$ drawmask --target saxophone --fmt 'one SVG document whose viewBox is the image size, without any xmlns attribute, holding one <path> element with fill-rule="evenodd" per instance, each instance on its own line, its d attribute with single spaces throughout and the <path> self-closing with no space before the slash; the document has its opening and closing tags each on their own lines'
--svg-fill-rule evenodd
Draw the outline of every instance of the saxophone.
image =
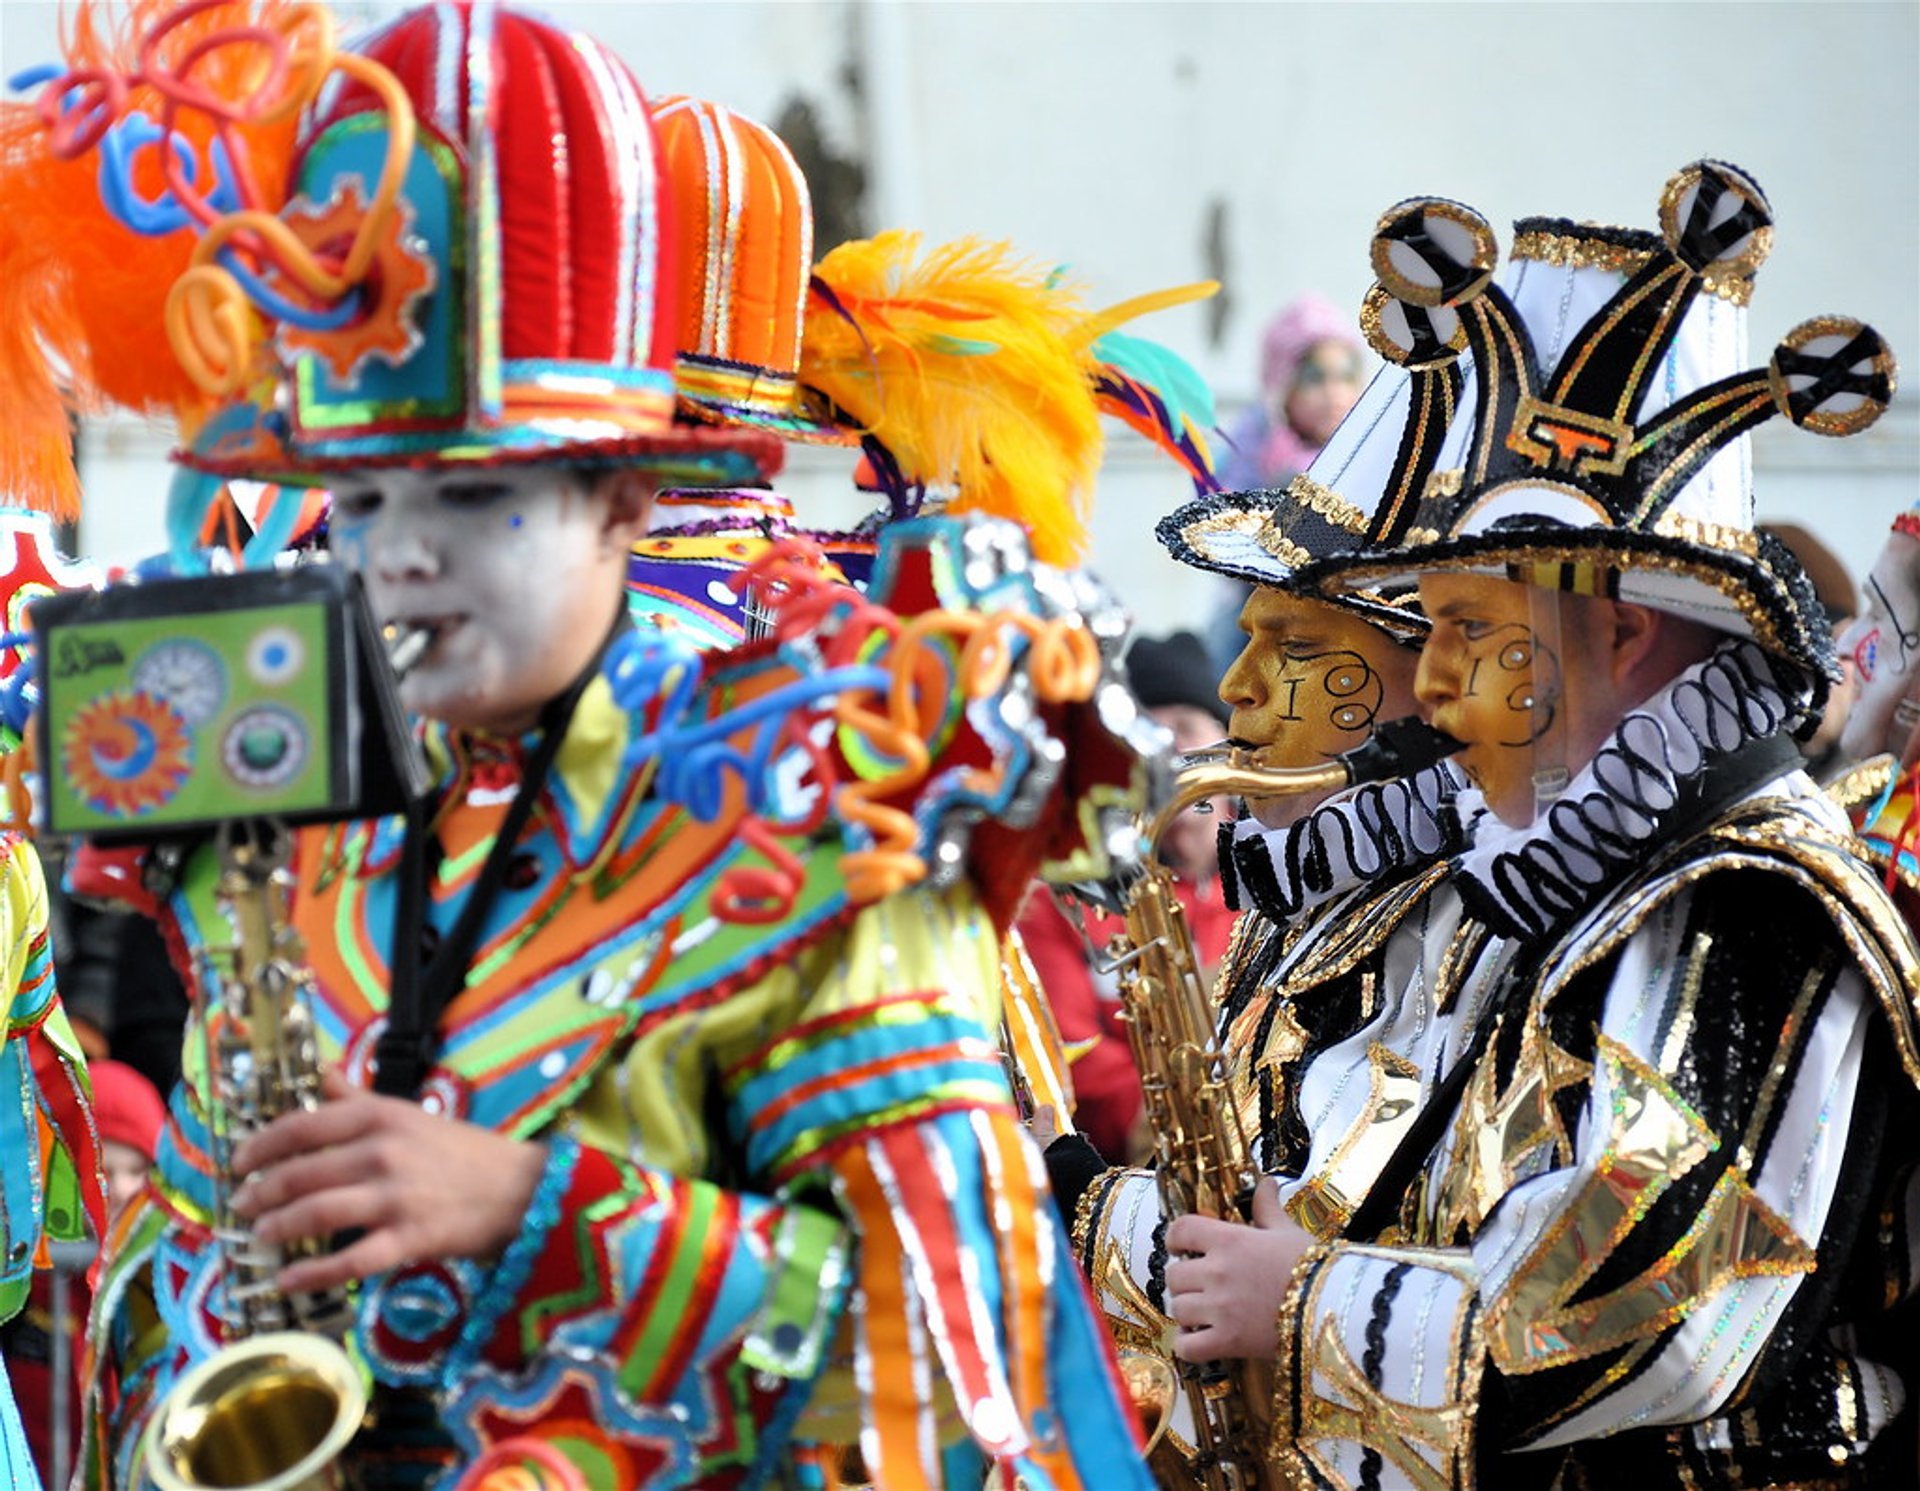
<svg viewBox="0 0 1920 1491">
<path fill-rule="evenodd" d="M 250 1491 L 337 1491 L 350 1483 L 339 1459 L 366 1414 L 366 1394 L 361 1375 L 341 1345 L 353 1315 L 344 1290 L 288 1297 L 274 1280 L 286 1264 L 327 1250 L 320 1239 L 277 1246 L 261 1243 L 232 1212 L 231 1154 L 238 1143 L 284 1113 L 318 1106 L 320 1075 L 303 944 L 289 924 L 288 836 L 284 829 L 257 823 L 225 826 L 220 834 L 217 897 L 236 934 L 232 946 L 208 954 L 218 996 L 200 1011 L 216 1189 L 214 1239 L 220 1249 L 229 1343 L 181 1377 L 160 1403 L 149 1431 L 144 1468 L 160 1491 L 246 1488 Z"/>
<path fill-rule="evenodd" d="M 1218 1043 L 1213 999 L 1202 982 L 1189 926 L 1170 874 L 1152 852 L 1177 816 L 1212 796 L 1274 797 L 1328 791 L 1420 770 L 1460 747 L 1458 742 L 1413 720 L 1384 723 L 1367 744 L 1320 767 L 1266 768 L 1238 748 L 1217 749 L 1183 760 L 1171 796 L 1145 829 L 1145 865 L 1124 896 L 1125 938 L 1109 951 L 1117 970 L 1124 1022 L 1142 1083 L 1145 1112 L 1155 1138 L 1155 1168 L 1164 1218 L 1190 1214 L 1245 1221 L 1260 1177 L 1231 1087 L 1227 1060 Z M 1263 1360 L 1177 1363 L 1177 1378 L 1151 1372 L 1145 1362 L 1123 1362 L 1136 1402 L 1149 1393 L 1166 1394 L 1161 1402 L 1142 1402 L 1142 1418 L 1167 1422 L 1175 1393 L 1188 1402 L 1195 1444 L 1190 1460 L 1165 1438 L 1150 1437 L 1150 1462 L 1162 1486 L 1201 1486 L 1206 1491 L 1272 1491 L 1279 1484 L 1267 1456 L 1273 1363 Z"/>
</svg>

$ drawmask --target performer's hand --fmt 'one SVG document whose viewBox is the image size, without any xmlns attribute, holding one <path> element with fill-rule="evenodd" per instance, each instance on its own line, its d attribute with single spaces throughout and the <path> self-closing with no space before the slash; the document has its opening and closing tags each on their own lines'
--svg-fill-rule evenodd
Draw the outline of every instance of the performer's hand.
<svg viewBox="0 0 1920 1491">
<path fill-rule="evenodd" d="M 1194 1216 L 1176 1217 L 1167 1228 L 1166 1245 L 1174 1257 L 1165 1270 L 1168 1311 L 1179 1328 L 1172 1345 L 1176 1355 L 1189 1361 L 1273 1357 L 1278 1345 L 1277 1318 L 1295 1267 L 1314 1239 L 1284 1213 L 1275 1183 L 1264 1179 L 1255 1192 L 1251 1225 Z"/>
<path fill-rule="evenodd" d="M 518 1234 L 544 1164 L 543 1147 L 429 1113 L 414 1103 L 363 1091 L 328 1070 L 319 1109 L 282 1116 L 240 1145 L 233 1158 L 240 1184 L 232 1204 L 263 1241 L 277 1243 L 353 1230 L 361 1235 L 337 1253 L 288 1265 L 279 1276 L 280 1288 L 292 1292 L 327 1288 L 427 1258 L 491 1258 Z"/>
<path fill-rule="evenodd" d="M 1027 1121 L 1027 1127 L 1036 1144 L 1044 1151 L 1060 1135 L 1055 1108 L 1051 1104 L 1040 1103 Z"/>
</svg>

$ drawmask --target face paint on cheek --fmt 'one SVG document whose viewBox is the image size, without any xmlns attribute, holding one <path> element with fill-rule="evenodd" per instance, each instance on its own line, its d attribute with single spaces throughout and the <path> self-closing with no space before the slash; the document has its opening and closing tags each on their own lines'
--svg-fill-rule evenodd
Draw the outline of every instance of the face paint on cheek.
<svg viewBox="0 0 1920 1491">
<path fill-rule="evenodd" d="M 1516 749 L 1532 745 L 1552 729 L 1559 709 L 1559 659 L 1540 645 L 1532 630 L 1516 622 L 1499 626 L 1470 646 L 1461 692 L 1482 727 L 1477 734 L 1482 743 Z"/>
<path fill-rule="evenodd" d="M 1878 655 L 1881 637 L 1880 631 L 1877 627 L 1870 630 L 1858 640 L 1852 652 L 1852 659 L 1862 683 L 1872 683 L 1876 678 Z"/>
<path fill-rule="evenodd" d="M 1339 653 L 1320 658 L 1323 670 L 1317 682 L 1329 705 L 1328 721 L 1336 730 L 1352 733 L 1364 732 L 1370 729 L 1378 715 L 1384 694 L 1384 683 L 1365 658 L 1355 653 Z"/>
<path fill-rule="evenodd" d="M 368 569 L 367 533 L 370 525 L 363 518 L 335 523 L 330 526 L 328 537 L 329 548 L 344 565 L 357 573 Z"/>
</svg>

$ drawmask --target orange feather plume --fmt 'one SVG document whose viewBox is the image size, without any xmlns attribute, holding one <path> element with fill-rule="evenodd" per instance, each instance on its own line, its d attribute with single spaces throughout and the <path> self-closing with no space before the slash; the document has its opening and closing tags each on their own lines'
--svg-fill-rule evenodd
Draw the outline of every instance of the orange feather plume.
<svg viewBox="0 0 1920 1491">
<path fill-rule="evenodd" d="M 0 104 L 0 410 L 0 494 L 68 517 L 78 508 L 78 485 L 71 458 L 71 418 L 111 406 L 194 425 L 210 405 L 182 370 L 166 337 L 163 309 L 170 288 L 189 263 L 197 236 L 187 227 L 156 238 L 138 234 L 114 218 L 102 199 L 98 149 L 62 160 L 33 100 Z M 132 74 L 140 68 L 140 39 L 180 6 L 165 0 L 137 0 L 109 9 L 84 0 L 71 13 L 62 39 L 65 66 Z M 279 25 L 300 8 L 290 0 L 236 0 L 199 10 L 168 31 L 160 55 L 177 61 L 203 39 L 237 26 Z M 297 120 L 233 126 L 260 196 L 276 206 L 282 201 Z M 213 49 L 191 72 L 192 84 L 233 104 L 249 98 L 261 84 L 263 52 L 250 44 Z M 175 128 L 204 161 L 214 123 L 201 113 L 181 110 Z M 150 146 L 140 158 L 134 182 L 144 197 L 161 191 L 158 149 Z M 158 90 L 137 84 L 126 93 L 125 107 L 159 117 Z"/>
</svg>

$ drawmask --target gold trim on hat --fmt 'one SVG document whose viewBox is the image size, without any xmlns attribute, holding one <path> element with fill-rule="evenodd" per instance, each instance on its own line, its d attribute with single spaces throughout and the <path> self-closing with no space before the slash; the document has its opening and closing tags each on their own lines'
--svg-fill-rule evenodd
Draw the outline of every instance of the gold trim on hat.
<svg viewBox="0 0 1920 1491">
<path fill-rule="evenodd" d="M 1522 260 L 1575 268 L 1596 268 L 1632 277 L 1653 257 L 1653 251 L 1633 248 L 1601 237 L 1531 230 L 1515 238 L 1508 255 L 1513 262 Z M 1749 304 L 1753 288 L 1752 273 L 1732 274 L 1721 271 L 1718 266 L 1709 266 L 1700 276 L 1703 289 L 1737 307 Z M 1764 233 L 1771 242 L 1771 227 L 1756 230 L 1756 237 Z"/>
<path fill-rule="evenodd" d="M 1803 653 L 1788 644 L 1767 608 L 1749 592 L 1747 583 L 1715 565 L 1683 556 L 1611 548 L 1600 534 L 1593 545 L 1563 546 L 1515 539 L 1511 545 L 1483 553 L 1442 555 L 1430 558 L 1407 552 L 1397 559 L 1346 566 L 1320 583 L 1335 589 L 1356 590 L 1368 583 L 1406 574 L 1502 570 L 1514 565 L 1575 564 L 1612 567 L 1625 576 L 1637 571 L 1661 570 L 1697 581 L 1725 596 L 1741 615 L 1757 645 L 1784 658 L 1803 658 Z M 1409 535 L 1409 543 L 1439 541 Z M 1691 537 L 1683 532 L 1673 536 Z"/>
<path fill-rule="evenodd" d="M 1759 558 L 1758 537 L 1750 530 L 1687 517 L 1668 510 L 1660 515 L 1651 526 L 1650 532 L 1702 546 L 1735 552 L 1749 558 Z"/>
<path fill-rule="evenodd" d="M 1291 479 L 1285 493 L 1301 506 L 1326 519 L 1331 523 L 1358 536 L 1365 536 L 1368 515 L 1329 488 L 1301 473 Z"/>
</svg>

